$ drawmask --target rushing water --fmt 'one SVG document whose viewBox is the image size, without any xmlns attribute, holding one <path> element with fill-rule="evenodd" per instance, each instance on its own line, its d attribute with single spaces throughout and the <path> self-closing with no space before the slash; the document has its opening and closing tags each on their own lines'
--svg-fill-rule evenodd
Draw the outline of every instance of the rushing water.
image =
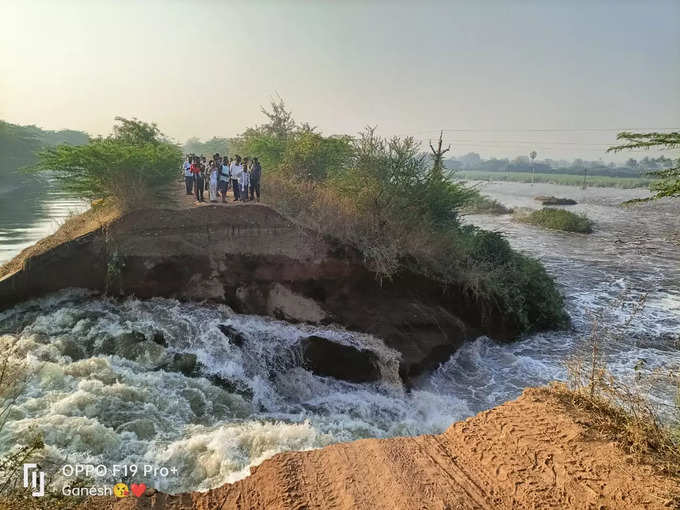
<svg viewBox="0 0 680 510">
<path fill-rule="evenodd" d="M 644 195 L 644 190 L 591 189 L 518 183 L 484 184 L 484 192 L 512 207 L 535 206 L 534 194 L 552 194 L 579 200 L 573 210 L 585 212 L 598 223 L 595 233 L 589 236 L 550 232 L 513 222 L 510 216 L 476 216 L 466 219 L 483 227 L 504 232 L 513 246 L 542 260 L 565 294 L 572 323 L 571 330 L 537 334 L 503 346 L 483 337 L 468 343 L 432 374 L 423 377 L 410 393 L 402 389 L 396 375 L 397 354 L 384 346 L 380 339 L 338 328 L 294 325 L 266 318 L 234 314 L 229 308 L 162 299 L 117 301 L 99 298 L 78 290 L 67 290 L 0 312 L 0 349 L 28 365 L 29 372 L 34 374 L 0 434 L 0 448 L 4 451 L 36 430 L 44 434 L 48 460 L 58 465 L 66 461 L 102 464 L 144 463 L 177 468 L 179 473 L 164 477 L 134 478 L 172 492 L 213 487 L 248 475 L 248 468 L 279 451 L 307 449 L 363 437 L 385 437 L 443 431 L 452 422 L 517 396 L 524 387 L 565 377 L 564 360 L 581 349 L 594 316 L 609 334 L 622 328 L 641 296 L 646 295 L 646 305 L 620 335 L 611 335 L 604 348 L 611 371 L 628 378 L 636 365 L 644 372 L 680 370 L 680 352 L 676 335 L 680 329 L 680 248 L 674 244 L 680 231 L 677 205 L 670 200 L 621 209 L 620 201 Z M 302 367 L 296 341 L 313 333 L 344 343 L 370 348 L 379 355 L 383 379 L 377 384 L 353 384 L 315 376 Z M 175 354 L 195 354 L 201 369 L 190 377 L 166 367 Z M 221 333 L 219 325 L 229 325 L 242 333 L 245 339 L 241 346 Z M 662 384 L 651 390 L 660 404 L 671 402 L 672 389 Z M 125 342 L 131 332 L 142 333 L 146 339 Z"/>
</svg>

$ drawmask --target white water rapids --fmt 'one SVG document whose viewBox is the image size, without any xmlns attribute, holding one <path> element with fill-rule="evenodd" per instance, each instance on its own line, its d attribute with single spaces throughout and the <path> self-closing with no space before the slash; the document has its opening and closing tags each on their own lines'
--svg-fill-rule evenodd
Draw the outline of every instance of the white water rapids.
<svg viewBox="0 0 680 510">
<path fill-rule="evenodd" d="M 677 205 L 664 202 L 630 210 L 616 205 L 636 191 L 568 188 L 545 185 L 505 184 L 488 186 L 485 191 L 508 206 L 530 205 L 532 194 L 551 194 L 578 199 L 580 209 L 597 221 L 597 231 L 590 236 L 554 233 L 513 222 L 510 217 L 477 216 L 468 220 L 487 228 L 502 230 L 516 248 L 541 258 L 565 295 L 572 322 L 570 331 L 539 333 L 510 344 L 498 344 L 484 337 L 468 343 L 432 374 L 423 377 L 409 393 L 403 389 L 396 378 L 396 355 L 377 338 L 336 328 L 295 325 L 260 317 L 237 315 L 225 307 L 162 299 L 117 301 L 97 297 L 80 290 L 67 290 L 0 312 L 0 348 L 14 359 L 26 363 L 32 376 L 0 433 L 0 450 L 4 454 L 35 431 L 43 434 L 50 463 L 149 464 L 178 468 L 178 473 L 165 478 L 134 478 L 159 489 L 174 492 L 211 488 L 247 476 L 249 467 L 280 451 L 308 449 L 364 437 L 389 437 L 442 431 L 455 421 L 518 396 L 523 388 L 565 377 L 564 359 L 582 348 L 593 314 L 600 312 L 608 332 L 622 327 L 641 294 L 648 294 L 645 309 L 604 349 L 611 371 L 629 378 L 637 365 L 645 371 L 680 371 L 680 351 L 677 334 L 680 329 L 680 248 L 671 241 L 679 230 Z M 304 369 L 294 343 L 311 333 L 375 351 L 379 356 L 384 380 L 370 384 L 354 384 L 317 376 Z M 194 377 L 158 367 L 174 353 L 195 354 L 201 368 Z M 145 341 L 111 347 L 113 339 L 134 331 L 145 335 Z M 244 344 L 237 347 L 217 326 L 229 324 L 244 335 Z M 653 388 L 654 398 L 661 404 L 670 403 L 674 389 L 663 385 Z M 152 341 L 161 334 L 167 345 Z"/>
</svg>

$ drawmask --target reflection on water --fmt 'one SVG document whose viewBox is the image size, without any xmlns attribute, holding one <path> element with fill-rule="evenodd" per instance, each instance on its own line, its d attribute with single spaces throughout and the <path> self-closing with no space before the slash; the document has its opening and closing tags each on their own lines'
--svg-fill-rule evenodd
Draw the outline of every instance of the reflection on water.
<svg viewBox="0 0 680 510">
<path fill-rule="evenodd" d="M 57 189 L 56 184 L 46 177 L 34 178 L 23 177 L 11 183 L 7 183 L 0 188 L 0 265 L 10 260 L 21 251 L 46 236 L 56 231 L 69 215 L 81 213 L 88 207 L 86 202 L 70 197 Z"/>
</svg>

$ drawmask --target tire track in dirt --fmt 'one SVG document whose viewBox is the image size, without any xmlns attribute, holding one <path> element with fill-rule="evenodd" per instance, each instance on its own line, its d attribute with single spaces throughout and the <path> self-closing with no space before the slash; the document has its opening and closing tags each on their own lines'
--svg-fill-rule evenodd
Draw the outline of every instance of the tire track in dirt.
<svg viewBox="0 0 680 510">
<path fill-rule="evenodd" d="M 86 510 L 212 510 L 216 509 L 259 510 L 388 510 L 403 509 L 444 510 L 587 509 L 600 510 L 631 509 L 666 510 L 672 507 L 671 495 L 680 495 L 680 483 L 655 472 L 651 466 L 637 464 L 615 445 L 602 439 L 592 438 L 582 419 L 566 411 L 545 391 L 529 389 L 518 399 L 453 425 L 444 434 L 380 440 L 371 439 L 333 445 L 319 450 L 278 454 L 254 469 L 249 477 L 204 493 L 192 493 L 170 496 L 152 491 L 138 499 L 88 501 L 82 508 Z"/>
</svg>

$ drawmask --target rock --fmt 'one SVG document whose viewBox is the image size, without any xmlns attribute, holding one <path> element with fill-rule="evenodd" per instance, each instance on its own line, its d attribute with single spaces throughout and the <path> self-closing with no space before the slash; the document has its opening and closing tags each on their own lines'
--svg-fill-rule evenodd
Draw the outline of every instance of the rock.
<svg viewBox="0 0 680 510">
<path fill-rule="evenodd" d="M 167 358 L 160 364 L 153 369 L 156 370 L 164 370 L 168 372 L 178 372 L 188 377 L 195 377 L 198 373 L 198 366 L 196 354 L 186 353 L 174 353 L 171 358 Z"/>
<path fill-rule="evenodd" d="M 116 355 L 130 359 L 134 359 L 134 354 L 138 351 L 137 346 L 146 340 L 145 336 L 141 333 L 134 331 L 116 336 L 102 341 L 101 346 L 101 353 L 103 354 Z"/>
<path fill-rule="evenodd" d="M 72 361 L 78 361 L 83 359 L 87 357 L 85 350 L 76 342 L 74 340 L 65 338 L 60 340 L 62 354 L 71 358 Z"/>
<path fill-rule="evenodd" d="M 197 416 L 200 417 L 205 415 L 207 406 L 205 398 L 202 392 L 194 388 L 186 388 L 180 391 L 180 395 L 188 401 L 193 413 Z"/>
<path fill-rule="evenodd" d="M 166 370 L 170 371 L 179 372 L 188 377 L 195 375 L 197 367 L 197 357 L 195 354 L 185 353 L 175 353 L 173 356 L 172 361 L 167 365 Z"/>
<path fill-rule="evenodd" d="M 320 376 L 326 376 L 351 382 L 369 382 L 379 380 L 381 376 L 377 355 L 373 352 L 365 349 L 361 350 L 351 346 L 341 344 L 320 336 L 311 336 L 300 340 L 299 344 L 302 351 L 304 366 L 313 373 Z"/>
<path fill-rule="evenodd" d="M 145 335 L 136 331 L 124 333 L 115 337 L 106 338 L 102 340 L 99 348 L 96 353 L 110 355 L 114 355 L 134 361 L 153 364 L 162 363 L 166 355 L 166 350 L 161 346 L 156 343 L 146 339 Z"/>
<path fill-rule="evenodd" d="M 155 343 L 161 346 L 166 347 L 168 346 L 167 341 L 164 336 L 162 332 L 158 331 L 155 331 L 153 335 L 151 340 Z"/>
<path fill-rule="evenodd" d="M 135 433 L 138 439 L 143 440 L 148 440 L 153 438 L 156 433 L 155 426 L 152 420 L 144 418 L 130 421 L 121 425 L 117 428 L 117 432 L 129 431 Z"/>
<path fill-rule="evenodd" d="M 232 326 L 220 324 L 217 328 L 229 339 L 231 343 L 239 347 L 241 347 L 245 341 L 245 337 L 237 330 Z"/>
<path fill-rule="evenodd" d="M 230 393 L 236 392 L 237 388 L 236 384 L 218 375 L 212 374 L 206 378 L 214 385 L 219 387 Z"/>
</svg>

